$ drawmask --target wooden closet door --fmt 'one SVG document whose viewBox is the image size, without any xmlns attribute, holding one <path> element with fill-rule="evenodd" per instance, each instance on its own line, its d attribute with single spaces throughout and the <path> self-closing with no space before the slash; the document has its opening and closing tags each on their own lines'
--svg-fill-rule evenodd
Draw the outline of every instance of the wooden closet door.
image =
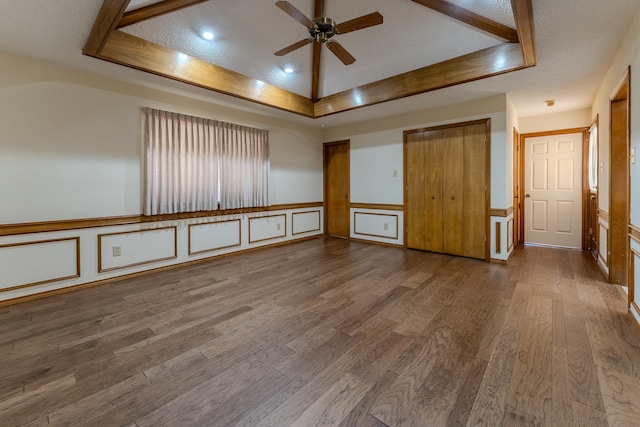
<svg viewBox="0 0 640 427">
<path fill-rule="evenodd" d="M 464 256 L 465 237 L 464 228 L 465 207 L 464 200 L 464 160 L 465 156 L 464 131 L 463 127 L 443 129 L 443 145 L 442 166 L 444 171 L 442 189 L 443 187 L 442 217 L 443 249 L 445 253 Z"/>
<path fill-rule="evenodd" d="M 443 215 L 442 207 L 443 199 L 443 165 L 442 161 L 443 151 L 443 132 L 438 130 L 424 132 L 424 150 L 425 156 L 423 165 L 424 171 L 423 193 L 425 198 L 424 215 L 424 221 L 425 241 L 424 250 L 435 252 L 443 252 L 443 227 L 442 229 Z"/>
<path fill-rule="evenodd" d="M 425 157 L 424 136 L 424 132 L 417 132 L 406 135 L 405 155 L 406 163 L 406 224 L 407 231 L 406 235 L 407 247 L 414 249 L 425 250 L 425 243 L 426 227 L 424 214 L 425 208 L 425 195 L 423 190 L 425 170 L 424 165 Z"/>
<path fill-rule="evenodd" d="M 487 211 L 487 195 L 486 186 L 487 160 L 486 123 L 465 126 L 464 133 L 464 190 L 463 197 L 464 201 L 463 220 L 463 255 L 474 258 L 485 259 L 486 255 Z"/>
<path fill-rule="evenodd" d="M 406 133 L 405 173 L 406 181 L 405 204 L 406 240 L 408 248 L 439 252 L 482 259 L 486 258 L 486 234 L 488 225 L 487 174 L 487 122 L 474 122 L 476 123 Z"/>
<path fill-rule="evenodd" d="M 407 248 L 438 252 L 443 252 L 442 212 L 442 131 L 437 131 L 411 133 L 407 135 L 406 146 L 406 183 L 407 189 L 406 196 Z"/>
</svg>

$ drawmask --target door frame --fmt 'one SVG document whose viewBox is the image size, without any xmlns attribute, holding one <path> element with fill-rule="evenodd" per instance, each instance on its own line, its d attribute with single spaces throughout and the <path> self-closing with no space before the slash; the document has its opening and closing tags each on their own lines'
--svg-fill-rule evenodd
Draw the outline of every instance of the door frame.
<svg viewBox="0 0 640 427">
<path fill-rule="evenodd" d="M 350 208 L 350 198 L 351 193 L 350 188 L 350 142 L 349 138 L 344 140 L 341 140 L 323 143 L 323 209 L 324 213 L 323 217 L 324 235 L 328 237 L 328 223 L 329 219 L 327 213 L 328 174 L 328 161 L 327 152 L 330 146 L 331 147 L 343 144 L 347 146 L 347 168 L 346 172 L 347 180 L 349 183 L 349 188 L 347 204 Z M 349 207 L 346 214 L 347 218 L 347 222 L 349 225 L 349 233 L 343 238 L 350 239 L 350 227 L 351 223 L 350 219 L 350 209 Z"/>
<path fill-rule="evenodd" d="M 522 205 L 520 191 L 522 188 L 522 159 L 520 155 L 520 135 L 515 125 L 513 128 L 513 204 L 514 220 L 512 232 L 512 242 L 507 242 L 513 245 L 512 249 L 516 249 L 522 242 L 521 223 L 521 215 Z"/>
<path fill-rule="evenodd" d="M 407 205 L 406 203 L 408 191 L 407 174 L 407 135 L 414 133 L 441 130 L 451 128 L 481 124 L 485 124 L 485 256 L 484 260 L 489 263 L 491 254 L 490 250 L 491 246 L 491 163 L 491 117 L 485 119 L 481 119 L 420 128 L 403 131 L 403 186 L 404 190 L 403 194 L 404 206 L 403 214 L 406 221 L 407 216 Z M 404 248 L 407 249 L 407 236 L 408 228 L 405 220 L 404 227 Z"/>
<path fill-rule="evenodd" d="M 520 184 L 519 200 L 524 200 L 525 191 L 524 186 L 526 169 L 525 156 L 525 142 L 526 138 L 561 135 L 566 134 L 582 133 L 582 184 L 581 192 L 582 198 L 581 202 L 582 206 L 582 215 L 581 222 L 582 233 L 581 246 L 582 250 L 586 250 L 588 238 L 588 222 L 586 216 L 588 213 L 589 193 L 588 174 L 588 149 L 589 127 L 582 127 L 578 128 L 573 128 L 558 130 L 521 134 L 519 147 L 521 168 L 520 169 Z M 524 231 L 525 209 L 520 209 L 520 236 L 524 244 L 525 229 Z"/>
<path fill-rule="evenodd" d="M 607 257 L 609 272 L 608 276 L 610 284 L 615 282 L 617 276 L 611 270 L 614 252 L 621 249 L 612 245 L 613 226 L 622 228 L 616 232 L 625 236 L 624 255 L 626 259 L 624 266 L 625 282 L 617 284 L 628 285 L 631 268 L 629 264 L 631 260 L 629 256 L 629 239 L 628 235 L 630 220 L 630 168 L 629 164 L 631 109 L 631 87 L 630 66 L 626 71 L 618 84 L 612 92 L 609 98 L 609 159 L 610 163 L 609 180 L 609 227 L 607 243 Z M 612 134 L 613 120 L 612 107 L 614 102 L 625 101 L 626 113 L 626 127 L 625 131 L 626 141 L 623 148 L 618 144 L 614 147 Z M 624 200 L 614 200 L 613 182 L 616 177 L 625 177 L 626 185 Z M 621 154 L 626 161 L 613 164 L 614 150 L 623 150 Z M 621 213 L 614 209 L 614 205 L 618 205 L 619 203 L 623 204 Z M 624 225 L 618 225 L 616 217 L 624 217 Z"/>
</svg>

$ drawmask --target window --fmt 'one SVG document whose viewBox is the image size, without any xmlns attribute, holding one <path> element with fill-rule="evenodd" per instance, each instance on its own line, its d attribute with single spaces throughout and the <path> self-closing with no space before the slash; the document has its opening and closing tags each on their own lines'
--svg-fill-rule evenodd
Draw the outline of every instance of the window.
<svg viewBox="0 0 640 427">
<path fill-rule="evenodd" d="M 589 133 L 589 158 L 588 156 L 589 187 L 591 192 L 597 192 L 598 176 L 598 126 L 596 121 L 591 127 Z"/>
<path fill-rule="evenodd" d="M 149 215 L 229 209 L 268 206 L 269 149 L 268 140 L 268 131 L 144 107 L 144 148 L 145 154 L 144 214 Z"/>
</svg>

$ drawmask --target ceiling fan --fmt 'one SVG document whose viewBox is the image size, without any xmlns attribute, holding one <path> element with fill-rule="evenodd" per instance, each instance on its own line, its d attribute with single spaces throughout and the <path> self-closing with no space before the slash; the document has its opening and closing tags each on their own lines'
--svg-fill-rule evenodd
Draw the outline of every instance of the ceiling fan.
<svg viewBox="0 0 640 427">
<path fill-rule="evenodd" d="M 333 19 L 323 16 L 324 0 L 316 0 L 314 8 L 316 18 L 311 20 L 288 1 L 278 1 L 274 4 L 308 29 L 309 37 L 299 41 L 276 52 L 275 56 L 283 56 L 311 43 L 314 43 L 313 66 L 312 101 L 316 102 L 318 95 L 318 86 L 321 50 L 320 46 L 325 43 L 327 47 L 344 65 L 349 65 L 357 61 L 341 44 L 331 38 L 335 36 L 377 25 L 383 24 L 383 16 L 377 11 L 336 25 Z"/>
</svg>

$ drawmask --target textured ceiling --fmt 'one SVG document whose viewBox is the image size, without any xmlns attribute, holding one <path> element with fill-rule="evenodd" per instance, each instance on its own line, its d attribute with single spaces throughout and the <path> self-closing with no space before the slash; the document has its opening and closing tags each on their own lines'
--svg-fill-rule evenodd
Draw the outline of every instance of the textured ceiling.
<svg viewBox="0 0 640 427">
<path fill-rule="evenodd" d="M 464 101 L 507 92 L 520 115 L 525 116 L 590 107 L 597 88 L 640 7 L 639 0 L 583 0 L 577 1 L 533 0 L 538 66 L 523 70 L 314 120 L 274 109 L 84 56 L 81 52 L 103 0 L 1 0 L 0 49 L 104 75 L 109 77 L 183 94 L 292 121 L 318 126 L 332 126 Z M 377 79 L 382 75 L 433 62 L 424 52 L 432 50 L 438 53 L 439 45 L 448 41 L 451 34 L 437 34 L 429 38 L 414 37 L 404 29 L 425 26 L 425 22 L 436 22 L 444 28 L 454 25 L 457 33 L 478 32 L 407 0 L 354 2 L 326 0 L 326 14 L 339 22 L 377 10 L 385 16 L 385 24 L 341 36 L 340 41 L 358 60 L 351 67 L 363 65 L 367 71 L 351 72 L 323 48 L 325 80 L 323 90 L 328 93 L 361 81 Z M 224 31 L 218 40 L 228 44 L 227 61 L 239 70 L 256 70 L 267 78 L 279 78 L 267 63 L 275 62 L 274 51 L 305 37 L 305 28 L 274 6 L 275 1 L 219 0 L 202 5 L 204 10 L 217 8 L 221 23 L 250 40 L 251 48 L 271 59 L 259 60 L 245 53 L 234 40 L 225 40 Z M 165 38 L 171 43 L 193 49 L 194 56 L 219 54 L 192 38 L 197 30 L 187 9 L 174 16 L 157 18 L 146 23 L 150 28 L 156 20 L 184 20 L 185 28 L 159 27 L 154 37 Z M 509 1 L 451 0 L 456 4 L 509 26 L 513 26 Z M 300 67 L 287 83 L 291 90 L 307 95 L 311 60 L 310 45 L 300 49 Z M 310 17 L 312 0 L 290 0 Z M 130 8 L 149 5 L 155 1 L 132 0 Z M 557 99 L 556 106 L 551 110 L 544 105 L 544 99 Z M 131 27 L 127 31 L 149 31 L 142 23 Z M 249 4 L 264 14 L 245 13 Z M 189 37 L 177 36 L 182 31 L 192 31 Z M 460 49 L 468 49 L 466 42 L 450 42 L 463 45 Z M 234 13 L 235 4 L 245 6 Z M 425 35 L 432 28 L 421 28 Z M 196 19 L 209 18 L 203 14 Z"/>
</svg>

